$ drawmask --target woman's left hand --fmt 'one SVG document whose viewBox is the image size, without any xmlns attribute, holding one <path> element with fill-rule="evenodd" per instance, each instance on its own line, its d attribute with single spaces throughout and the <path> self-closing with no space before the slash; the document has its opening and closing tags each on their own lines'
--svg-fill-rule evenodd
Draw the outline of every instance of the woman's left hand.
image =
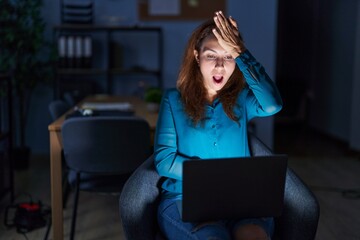
<svg viewBox="0 0 360 240">
<path fill-rule="evenodd" d="M 226 51 L 231 54 L 233 58 L 236 58 L 241 53 L 245 50 L 245 47 L 237 27 L 237 23 L 236 22 L 233 18 L 229 17 L 229 19 L 226 18 L 222 12 L 223 11 L 217 11 L 219 12 L 215 12 L 214 21 L 216 25 L 219 30 L 213 29 L 213 32 L 219 43 L 222 48 Z"/>
</svg>

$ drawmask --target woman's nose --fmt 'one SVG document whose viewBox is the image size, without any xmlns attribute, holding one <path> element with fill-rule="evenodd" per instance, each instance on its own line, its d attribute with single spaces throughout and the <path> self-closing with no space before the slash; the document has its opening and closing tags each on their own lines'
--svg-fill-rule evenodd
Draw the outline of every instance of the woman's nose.
<svg viewBox="0 0 360 240">
<path fill-rule="evenodd" d="M 216 61 L 215 67 L 223 67 L 224 65 L 224 59 L 220 58 L 217 58 Z"/>
</svg>

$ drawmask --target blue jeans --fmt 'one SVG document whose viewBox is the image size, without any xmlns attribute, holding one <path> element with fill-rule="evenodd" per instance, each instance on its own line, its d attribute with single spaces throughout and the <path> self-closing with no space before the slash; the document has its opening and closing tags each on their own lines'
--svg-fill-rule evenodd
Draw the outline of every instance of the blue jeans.
<svg viewBox="0 0 360 240">
<path fill-rule="evenodd" d="M 274 222 L 273 218 L 266 218 L 244 219 L 237 221 L 220 221 L 205 223 L 191 223 L 182 221 L 177 207 L 175 199 L 162 199 L 158 208 L 158 220 L 159 226 L 163 234 L 170 240 L 232 240 L 232 231 L 241 225 L 248 224 L 255 224 L 261 226 L 270 237 L 273 235 L 274 227 Z"/>
</svg>

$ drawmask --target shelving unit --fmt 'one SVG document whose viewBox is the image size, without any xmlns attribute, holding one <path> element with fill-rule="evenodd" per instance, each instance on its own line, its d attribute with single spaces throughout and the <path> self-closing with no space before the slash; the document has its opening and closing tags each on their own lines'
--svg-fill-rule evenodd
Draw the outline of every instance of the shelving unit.
<svg viewBox="0 0 360 240">
<path fill-rule="evenodd" d="M 121 76 L 130 75 L 134 76 L 139 75 L 154 75 L 157 79 L 157 87 L 162 88 L 163 84 L 162 77 L 163 55 L 163 35 L 161 27 L 142 27 L 136 26 L 132 27 L 124 26 L 108 26 L 66 24 L 53 27 L 53 38 L 55 43 L 57 43 L 59 37 L 63 35 L 82 35 L 101 34 L 104 39 L 106 47 L 104 52 L 101 53 L 102 57 L 96 54 L 96 47 L 93 43 L 93 53 L 92 58 L 103 57 L 104 59 L 104 66 L 100 66 L 94 65 L 89 68 L 61 68 L 56 65 L 56 78 L 54 84 L 54 96 L 57 98 L 61 97 L 62 88 L 61 84 L 64 78 L 74 78 L 74 82 L 78 78 L 86 76 L 100 76 L 105 77 L 105 89 L 104 93 L 110 94 L 112 92 L 113 84 L 113 78 L 116 76 Z M 149 69 L 145 67 L 137 65 L 132 67 L 112 66 L 110 57 L 113 51 L 112 44 L 117 39 L 113 36 L 121 34 L 126 38 L 127 33 L 140 33 L 144 35 L 144 39 L 142 39 L 138 42 L 146 43 L 146 34 L 155 34 L 157 38 L 156 45 L 158 46 L 152 46 L 157 49 L 157 56 L 149 60 L 157 62 L 157 66 L 156 69 Z"/>
<path fill-rule="evenodd" d="M 0 201 L 8 192 L 10 195 L 10 202 L 14 202 L 14 171 L 12 159 L 12 126 L 13 122 L 12 115 L 13 115 L 12 108 L 12 93 L 11 74 L 0 73 L 0 89 L 2 89 L 0 96 Z"/>
</svg>

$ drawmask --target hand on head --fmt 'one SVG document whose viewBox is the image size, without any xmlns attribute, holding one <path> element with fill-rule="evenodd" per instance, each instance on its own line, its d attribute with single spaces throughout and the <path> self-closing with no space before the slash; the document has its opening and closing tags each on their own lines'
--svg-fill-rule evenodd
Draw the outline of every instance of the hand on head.
<svg viewBox="0 0 360 240">
<path fill-rule="evenodd" d="M 214 21 L 219 31 L 213 28 L 213 32 L 219 43 L 222 48 L 223 48 L 235 58 L 241 53 L 245 50 L 244 42 L 243 41 L 238 30 L 236 21 L 231 17 L 227 18 L 226 18 L 222 12 L 223 11 L 217 11 L 216 13 L 215 11 Z"/>
</svg>

